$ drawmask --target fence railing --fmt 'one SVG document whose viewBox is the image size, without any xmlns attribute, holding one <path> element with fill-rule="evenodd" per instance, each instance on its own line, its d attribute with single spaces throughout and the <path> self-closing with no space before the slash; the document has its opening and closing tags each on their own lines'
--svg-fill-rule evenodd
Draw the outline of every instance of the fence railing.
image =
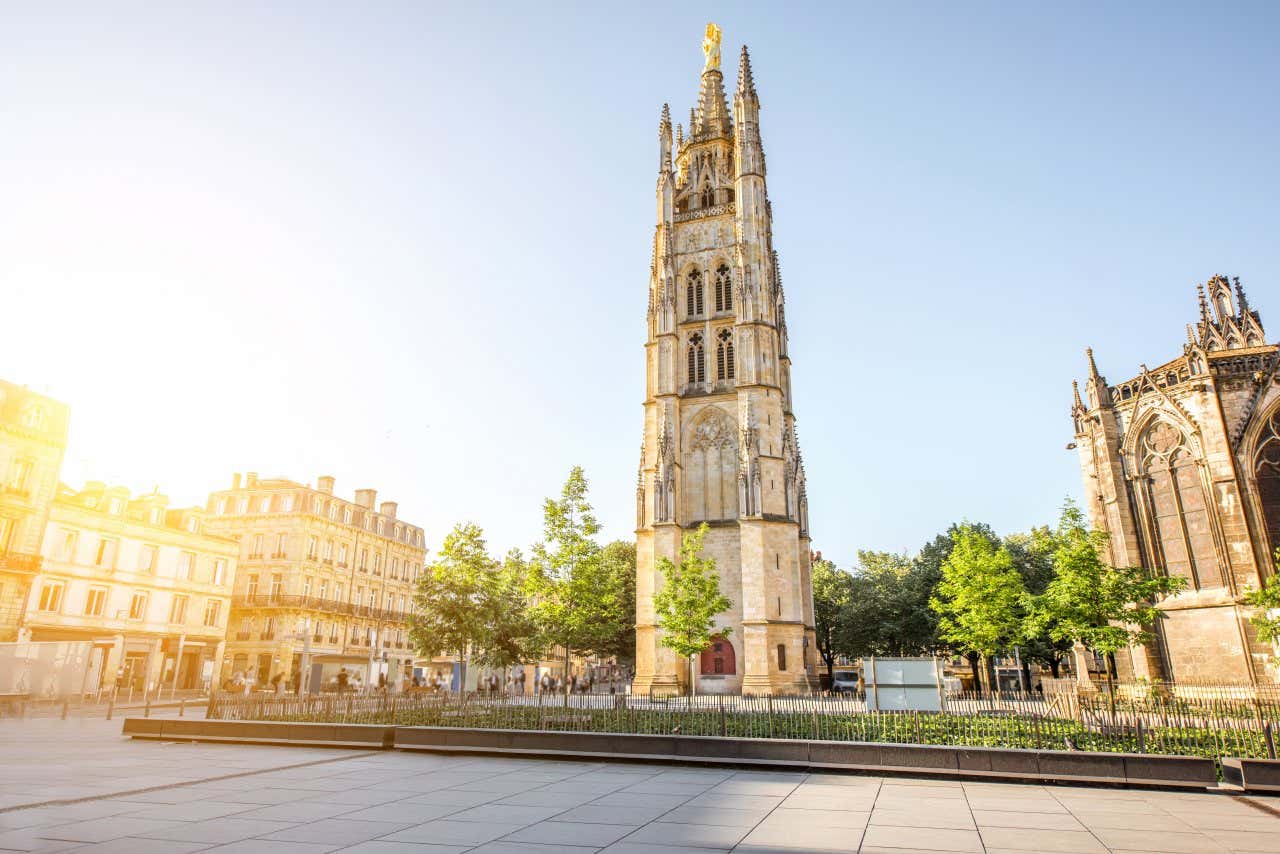
<svg viewBox="0 0 1280 854">
<path fill-rule="evenodd" d="M 329 694 L 306 698 L 232 694 L 214 695 L 207 717 L 229 720 L 298 721 L 505 729 L 776 738 L 1194 755 L 1217 759 L 1225 755 L 1276 758 L 1274 731 L 1280 721 L 1280 704 L 1256 699 L 1231 705 L 1222 700 L 1202 701 L 1169 698 L 1075 695 L 1069 701 L 1063 696 L 1004 695 L 948 698 L 947 712 L 869 712 L 862 698 L 846 695 L 800 697 L 581 695 L 470 695 L 409 693 L 405 694 Z"/>
</svg>

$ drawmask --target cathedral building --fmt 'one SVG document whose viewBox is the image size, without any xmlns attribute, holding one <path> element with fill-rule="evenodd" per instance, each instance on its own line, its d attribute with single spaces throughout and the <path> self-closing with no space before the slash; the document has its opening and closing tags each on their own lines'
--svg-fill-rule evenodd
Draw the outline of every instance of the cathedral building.
<svg viewBox="0 0 1280 854">
<path fill-rule="evenodd" d="M 1187 328 L 1187 340 L 1177 357 L 1114 386 L 1108 384 L 1088 351 L 1088 378 L 1083 399 L 1077 386 L 1072 413 L 1091 523 L 1110 535 L 1110 563 L 1119 566 L 1141 566 L 1187 580 L 1183 591 L 1158 603 L 1166 618 L 1157 622 L 1155 643 L 1116 657 L 1122 677 L 1244 683 L 1276 681 L 1276 670 L 1267 664 L 1272 648 L 1259 642 L 1248 620 L 1251 612 L 1242 599 L 1275 572 L 1275 554 L 1280 538 L 1280 346 L 1267 343 L 1260 317 L 1250 306 L 1240 282 L 1217 275 L 1199 289 L 1199 320 Z"/>
<path fill-rule="evenodd" d="M 659 126 L 656 222 L 648 301 L 643 442 L 637 490 L 637 659 L 634 689 L 637 693 L 678 691 L 695 679 L 699 693 L 783 694 L 809 691 L 814 675 L 814 621 L 804 469 L 795 432 L 782 282 L 771 234 L 772 217 L 759 124 L 760 105 L 746 48 L 742 48 L 732 114 L 728 108 L 720 65 L 720 29 L 713 24 L 707 28 L 699 96 L 687 128 L 673 124 L 664 105 Z M 722 591 L 734 604 L 717 619 L 725 631 L 692 667 L 661 644 L 652 598 L 662 582 L 658 559 L 678 560 L 682 536 L 705 523 L 709 526 L 703 553 L 715 559 Z"/>
</svg>

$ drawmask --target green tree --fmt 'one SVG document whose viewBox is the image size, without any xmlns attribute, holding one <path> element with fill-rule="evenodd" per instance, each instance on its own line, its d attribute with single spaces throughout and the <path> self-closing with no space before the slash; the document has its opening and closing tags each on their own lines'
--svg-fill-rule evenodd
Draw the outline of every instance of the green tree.
<svg viewBox="0 0 1280 854">
<path fill-rule="evenodd" d="M 1260 641 L 1274 644 L 1280 640 L 1280 550 L 1277 550 L 1275 557 L 1277 574 L 1273 574 L 1260 589 L 1249 591 L 1245 597 L 1246 603 L 1258 609 L 1257 613 L 1250 617 L 1250 622 L 1256 630 Z M 1273 654 L 1272 664 L 1280 667 L 1280 662 Z"/>
<path fill-rule="evenodd" d="M 716 629 L 715 617 L 732 606 L 732 602 L 721 592 L 714 558 L 702 556 L 703 541 L 708 527 L 704 522 L 696 532 L 686 532 L 682 540 L 679 563 L 674 563 L 666 556 L 659 558 L 657 565 L 664 582 L 654 596 L 654 606 L 658 624 L 662 632 L 661 644 L 690 661 L 690 689 L 696 691 L 694 658 L 707 648 L 715 637 L 729 635 L 730 629 Z"/>
<path fill-rule="evenodd" d="M 859 551 L 857 565 L 853 568 L 849 604 L 841 612 L 837 622 L 836 643 L 840 652 L 852 656 L 887 655 L 914 655 L 932 652 L 938 645 L 936 637 L 936 618 L 927 606 L 934 584 L 930 567 L 905 555 L 887 552 Z"/>
<path fill-rule="evenodd" d="M 840 642 L 839 626 L 842 613 L 851 606 L 851 599 L 854 588 L 854 579 L 848 572 L 838 569 L 831 560 L 820 559 L 811 566 L 817 648 L 828 668 L 828 677 L 833 674 L 834 661 L 838 652 L 845 652 Z"/>
<path fill-rule="evenodd" d="M 615 657 L 619 663 L 633 665 L 636 658 L 635 616 L 636 612 L 636 551 L 635 542 L 630 540 L 616 540 L 604 546 L 601 557 L 605 573 L 615 581 L 618 589 L 616 600 L 617 612 L 611 620 L 611 624 L 617 631 L 601 650 L 599 654 Z"/>
<path fill-rule="evenodd" d="M 425 657 L 443 653 L 455 653 L 459 655 L 461 681 L 464 686 L 468 659 L 497 668 L 523 660 L 531 632 L 518 575 L 489 557 L 482 529 L 473 523 L 460 523 L 446 536 L 439 555 L 420 575 L 414 594 L 415 609 L 409 618 L 410 640 L 418 654 Z"/>
<path fill-rule="evenodd" d="M 1022 604 L 1025 597 L 1025 588 L 1008 549 L 994 541 L 988 532 L 968 526 L 957 531 L 954 547 L 942 564 L 942 577 L 930 602 L 931 609 L 939 615 L 940 637 L 960 651 L 980 655 L 986 664 L 988 690 L 995 690 L 993 656 L 1020 640 L 1023 626 Z"/>
<path fill-rule="evenodd" d="M 1033 597 L 1043 593 L 1054 576 L 1053 556 L 1056 549 L 1055 533 L 1047 526 L 1039 526 L 1024 534 L 1013 534 L 1005 537 L 1004 543 L 1011 553 L 1028 593 Z M 1029 690 L 1031 680 L 1030 663 L 1035 662 L 1048 667 L 1054 677 L 1058 677 L 1063 659 L 1070 652 L 1070 640 L 1055 640 L 1045 626 L 1034 632 L 1028 620 L 1026 634 L 1019 645 L 1024 690 Z"/>
<path fill-rule="evenodd" d="M 544 539 L 534 546 L 525 588 L 531 600 L 530 613 L 539 631 L 543 647 L 558 646 L 562 648 L 565 664 L 565 689 L 569 691 L 572 654 L 608 654 L 623 628 L 635 616 L 625 614 L 625 590 L 614 567 L 603 559 L 602 550 L 595 539 L 600 526 L 587 499 L 588 483 L 581 467 L 573 467 L 559 497 L 544 501 Z"/>
<path fill-rule="evenodd" d="M 1087 647 L 1110 658 L 1129 645 L 1147 643 L 1152 639 L 1150 629 L 1164 614 L 1154 605 L 1156 598 L 1180 591 L 1186 583 L 1184 578 L 1154 575 L 1141 567 L 1112 567 L 1102 559 L 1108 544 L 1107 533 L 1088 529 L 1079 506 L 1068 500 L 1064 506 L 1056 532 L 1053 556 L 1054 576 L 1040 596 L 1031 597 L 1028 630 L 1037 633 L 1044 631 L 1055 641 L 1081 642 Z"/>
</svg>

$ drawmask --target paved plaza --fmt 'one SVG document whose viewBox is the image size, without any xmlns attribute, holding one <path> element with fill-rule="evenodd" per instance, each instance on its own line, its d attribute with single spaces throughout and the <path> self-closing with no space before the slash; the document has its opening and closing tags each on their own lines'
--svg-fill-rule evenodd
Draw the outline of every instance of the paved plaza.
<svg viewBox="0 0 1280 854">
<path fill-rule="evenodd" d="M 1189 793 L 750 771 L 641 764 L 457 757 L 393 752 L 127 741 L 119 736 L 121 721 L 73 720 L 0 721 L 0 850 L 52 852 L 291 852 L 297 854 L 343 851 L 364 854 L 521 854 L 610 852 L 614 854 L 710 854 L 714 852 L 884 852 L 1280 852 L 1280 799 Z"/>
</svg>

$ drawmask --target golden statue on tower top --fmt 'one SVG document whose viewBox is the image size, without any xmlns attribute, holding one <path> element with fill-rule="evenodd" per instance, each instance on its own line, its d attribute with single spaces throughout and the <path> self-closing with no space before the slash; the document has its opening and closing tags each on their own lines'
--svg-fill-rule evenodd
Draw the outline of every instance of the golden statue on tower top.
<svg viewBox="0 0 1280 854">
<path fill-rule="evenodd" d="M 719 70 L 721 61 L 721 30 L 715 23 L 708 23 L 706 29 L 702 47 L 705 57 L 704 72 L 710 70 Z"/>
</svg>

